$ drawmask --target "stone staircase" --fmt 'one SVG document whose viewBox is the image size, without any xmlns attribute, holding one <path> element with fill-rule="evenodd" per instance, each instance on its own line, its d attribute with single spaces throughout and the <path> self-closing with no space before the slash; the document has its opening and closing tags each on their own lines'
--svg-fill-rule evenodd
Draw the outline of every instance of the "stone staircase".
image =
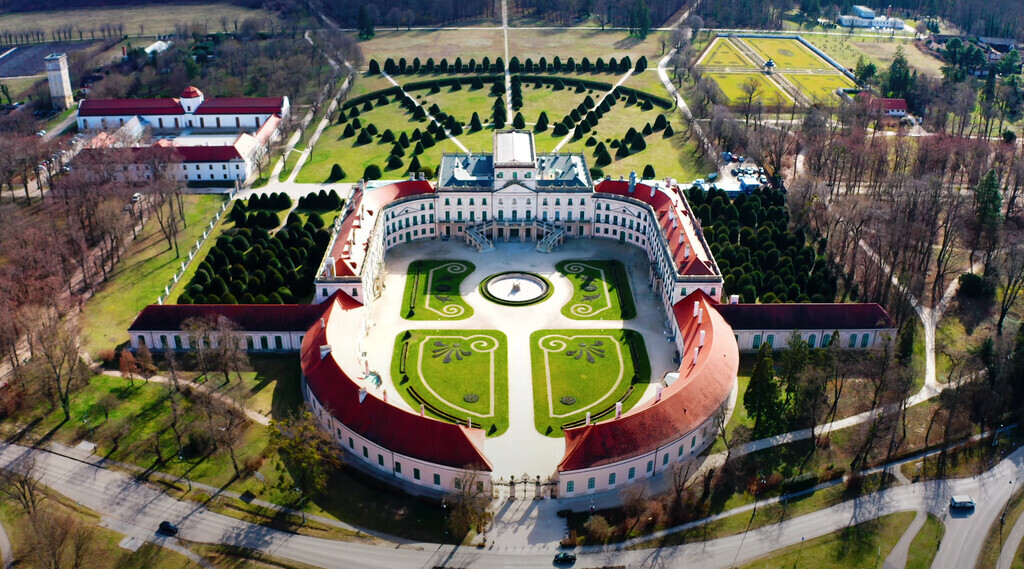
<svg viewBox="0 0 1024 569">
<path fill-rule="evenodd" d="M 465 233 L 467 244 L 476 248 L 480 253 L 494 251 L 493 243 L 485 234 L 487 223 L 467 228 Z"/>
<path fill-rule="evenodd" d="M 559 245 L 566 233 L 564 228 L 558 227 L 559 228 L 552 227 L 552 230 L 548 231 L 544 238 L 539 241 L 536 247 L 536 251 L 544 253 L 550 253 L 555 247 Z"/>
</svg>

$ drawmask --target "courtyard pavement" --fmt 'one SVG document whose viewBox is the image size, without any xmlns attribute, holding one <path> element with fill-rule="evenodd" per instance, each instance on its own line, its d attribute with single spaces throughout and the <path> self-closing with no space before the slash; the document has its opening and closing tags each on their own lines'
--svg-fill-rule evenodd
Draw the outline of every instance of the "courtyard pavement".
<svg viewBox="0 0 1024 569">
<path fill-rule="evenodd" d="M 525 476 L 543 481 L 553 474 L 565 451 L 564 439 L 544 436 L 535 429 L 529 338 L 532 332 L 543 329 L 633 329 L 643 334 L 652 368 L 653 382 L 642 396 L 641 403 L 654 396 L 657 382 L 668 372 L 678 369 L 673 362 L 674 346 L 667 341 L 666 316 L 648 283 L 649 265 L 644 255 L 632 246 L 601 240 L 570 240 L 551 254 L 536 252 L 534 243 L 497 243 L 495 252 L 479 253 L 458 240 L 414 242 L 388 252 L 384 293 L 372 304 L 370 324 L 364 345 L 370 369 L 379 372 L 383 380 L 381 387 L 396 395 L 398 391 L 390 376 L 395 338 L 408 329 L 450 329 L 499 330 L 507 336 L 509 392 L 509 428 L 503 435 L 486 440 L 485 452 L 494 465 L 493 477 L 498 481 Z M 555 270 L 556 263 L 567 259 L 615 259 L 623 262 L 628 272 L 638 316 L 630 320 L 573 320 L 561 315 L 561 308 L 572 297 L 572 284 Z M 470 261 L 477 268 L 463 281 L 460 292 L 475 313 L 468 319 L 440 321 L 412 321 L 401 318 L 407 268 L 416 259 L 445 259 Z M 479 285 L 488 275 L 508 270 L 522 270 L 541 274 L 553 284 L 553 293 L 546 301 L 528 307 L 506 307 L 487 301 L 478 292 Z M 415 411 L 399 396 L 391 396 L 388 402 Z"/>
</svg>

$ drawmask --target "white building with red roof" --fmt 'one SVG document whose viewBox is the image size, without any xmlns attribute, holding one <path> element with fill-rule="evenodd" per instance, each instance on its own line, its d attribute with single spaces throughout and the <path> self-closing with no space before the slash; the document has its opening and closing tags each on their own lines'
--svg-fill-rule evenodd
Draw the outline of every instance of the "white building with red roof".
<svg viewBox="0 0 1024 569">
<path fill-rule="evenodd" d="M 134 149 L 149 144 L 173 148 L 182 161 L 177 172 L 179 178 L 192 183 L 216 185 L 247 181 L 258 169 L 258 161 L 263 159 L 270 144 L 280 137 L 281 125 L 291 112 L 288 97 L 239 97 L 207 98 L 197 87 L 189 86 L 176 98 L 144 99 L 87 99 L 80 102 L 77 113 L 79 131 L 115 131 L 135 121 L 142 123 L 147 135 L 132 143 Z"/>
</svg>

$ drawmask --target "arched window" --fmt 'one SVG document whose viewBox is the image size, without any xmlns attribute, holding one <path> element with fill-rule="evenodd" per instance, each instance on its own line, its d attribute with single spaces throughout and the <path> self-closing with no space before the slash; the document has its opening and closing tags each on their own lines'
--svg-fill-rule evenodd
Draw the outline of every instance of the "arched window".
<svg viewBox="0 0 1024 569">
<path fill-rule="evenodd" d="M 809 348 L 814 348 L 815 346 L 816 336 L 815 334 L 811 334 L 808 339 L 807 343 Z"/>
</svg>

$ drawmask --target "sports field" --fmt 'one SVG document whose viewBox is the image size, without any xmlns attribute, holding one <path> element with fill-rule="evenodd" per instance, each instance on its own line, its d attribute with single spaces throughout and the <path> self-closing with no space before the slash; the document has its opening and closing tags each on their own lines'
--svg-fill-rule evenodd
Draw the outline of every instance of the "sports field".
<svg viewBox="0 0 1024 569">
<path fill-rule="evenodd" d="M 838 102 L 834 91 L 843 88 L 853 88 L 857 85 L 846 76 L 837 74 L 818 75 L 804 74 L 791 74 L 784 76 L 795 85 L 807 96 L 813 100 L 825 102 Z"/>
<path fill-rule="evenodd" d="M 418 260 L 411 263 L 408 269 L 402 317 L 411 320 L 459 320 L 468 318 L 473 315 L 473 310 L 462 297 L 460 287 L 463 281 L 476 267 L 468 261 L 442 260 Z"/>
<path fill-rule="evenodd" d="M 798 41 L 794 39 L 784 38 L 737 38 L 733 41 L 739 41 L 743 42 L 760 55 L 766 59 L 772 59 L 776 64 L 776 68 L 780 70 L 791 69 L 836 69 Z"/>
<path fill-rule="evenodd" d="M 624 413 L 639 401 L 650 380 L 651 369 L 642 335 L 632 330 L 539 330 L 530 335 L 530 346 L 536 428 L 542 434 L 556 438 L 563 436 L 562 427 L 584 422 L 588 411 L 593 421 L 615 419 L 615 402 L 622 401 Z"/>
<path fill-rule="evenodd" d="M 590 260 L 567 260 L 557 264 L 555 268 L 573 284 L 574 295 L 567 304 L 562 307 L 562 314 L 569 318 L 579 320 L 627 320 L 636 316 L 636 312 L 625 269 L 620 261 Z"/>
<path fill-rule="evenodd" d="M 752 62 L 742 55 L 737 47 L 727 38 L 717 37 L 707 49 L 698 62 L 699 66 L 714 67 L 739 68 L 755 68 Z"/>
<path fill-rule="evenodd" d="M 744 85 L 751 82 L 757 85 L 757 92 L 754 98 L 754 102 L 760 102 L 766 105 L 785 104 L 793 104 L 791 98 L 763 75 L 759 73 L 709 73 L 705 75 L 712 79 L 718 86 L 729 103 L 734 105 L 746 102 L 747 94 L 744 90 Z"/>
<path fill-rule="evenodd" d="M 508 427 L 508 387 L 507 340 L 502 332 L 491 330 L 414 330 L 397 336 L 392 364 L 392 377 L 403 399 L 417 411 L 423 403 L 427 414 L 446 421 L 469 421 L 485 430 L 489 436 L 501 435 Z"/>
</svg>

